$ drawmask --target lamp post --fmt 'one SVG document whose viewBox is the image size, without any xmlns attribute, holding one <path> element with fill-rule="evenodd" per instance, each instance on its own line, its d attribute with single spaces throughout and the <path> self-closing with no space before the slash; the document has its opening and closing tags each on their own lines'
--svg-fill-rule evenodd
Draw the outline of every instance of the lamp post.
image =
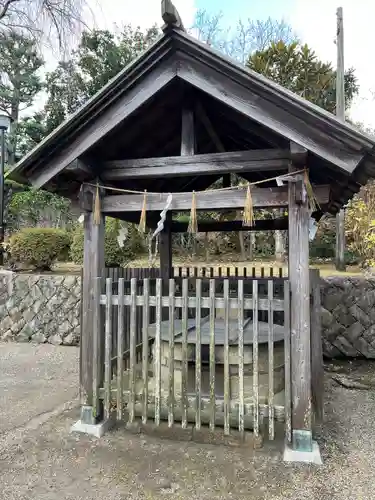
<svg viewBox="0 0 375 500">
<path fill-rule="evenodd" d="M 6 147 L 5 146 L 5 134 L 8 129 L 10 125 L 10 119 L 8 115 L 4 114 L 0 114 L 0 151 L 1 155 L 0 168 L 0 265 L 3 265 L 4 261 L 4 251 L 3 244 L 5 236 L 4 206 L 5 196 L 4 176 L 5 158 Z"/>
</svg>

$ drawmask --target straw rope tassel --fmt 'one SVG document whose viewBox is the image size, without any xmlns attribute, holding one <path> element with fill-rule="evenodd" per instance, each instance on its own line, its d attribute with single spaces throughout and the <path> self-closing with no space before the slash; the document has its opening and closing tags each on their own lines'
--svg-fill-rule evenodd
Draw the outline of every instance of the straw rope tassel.
<svg viewBox="0 0 375 500">
<path fill-rule="evenodd" d="M 314 213 L 320 207 L 315 196 L 314 191 L 309 178 L 308 172 L 306 169 L 304 172 L 304 182 L 308 199 L 310 208 Z"/>
<path fill-rule="evenodd" d="M 250 184 L 248 184 L 247 189 L 245 204 L 243 214 L 243 226 L 253 227 L 254 223 L 254 216 L 253 205 L 250 187 Z"/>
<path fill-rule="evenodd" d="M 100 198 L 100 194 L 99 183 L 97 183 L 96 186 L 95 198 L 94 203 L 94 208 L 93 221 L 95 225 L 100 225 L 101 219 L 101 211 Z"/>
<path fill-rule="evenodd" d="M 197 234 L 198 232 L 197 216 L 196 199 L 196 194 L 194 190 L 192 193 L 192 204 L 191 208 L 190 217 L 188 228 L 188 233 L 193 234 Z"/>
<path fill-rule="evenodd" d="M 146 229 L 146 218 L 147 198 L 147 192 L 145 189 L 144 193 L 143 204 L 140 219 L 139 223 L 138 230 L 140 233 L 145 233 Z"/>
</svg>

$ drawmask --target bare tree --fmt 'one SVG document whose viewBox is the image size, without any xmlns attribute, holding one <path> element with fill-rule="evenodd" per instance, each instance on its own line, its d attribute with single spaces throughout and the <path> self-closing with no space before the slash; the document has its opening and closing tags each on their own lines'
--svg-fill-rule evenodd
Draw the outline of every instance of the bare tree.
<svg viewBox="0 0 375 500">
<path fill-rule="evenodd" d="M 239 20 L 232 38 L 232 56 L 244 64 L 251 53 L 264 50 L 273 42 L 283 41 L 287 44 L 297 40 L 297 36 L 290 25 L 283 20 L 275 20 L 270 17 L 265 20 L 259 20 L 253 21 L 249 19 L 244 23 Z"/>
<path fill-rule="evenodd" d="M 87 8 L 86 0 L 0 0 L 0 32 L 5 33 L 8 31 L 18 31 L 24 34 L 28 34 L 35 38 L 38 42 L 43 42 L 48 41 L 52 46 L 57 39 L 59 50 L 66 48 L 72 36 L 80 32 L 84 24 L 82 16 L 84 8 Z"/>
<path fill-rule="evenodd" d="M 200 40 L 244 64 L 248 58 L 250 54 L 257 50 L 262 51 L 273 42 L 282 41 L 289 43 L 293 41 L 297 41 L 297 36 L 290 25 L 284 20 L 275 20 L 270 17 L 265 20 L 258 20 L 254 21 L 249 19 L 244 23 L 240 19 L 234 29 L 230 27 L 225 27 L 222 12 L 213 15 L 203 8 L 197 11 L 194 23 L 191 32 Z"/>
<path fill-rule="evenodd" d="M 204 9 L 199 9 L 196 13 L 194 23 L 190 30 L 195 37 L 207 44 L 225 52 L 229 28 L 223 29 L 222 22 L 223 15 L 222 11 L 213 15 L 209 13 Z"/>
</svg>

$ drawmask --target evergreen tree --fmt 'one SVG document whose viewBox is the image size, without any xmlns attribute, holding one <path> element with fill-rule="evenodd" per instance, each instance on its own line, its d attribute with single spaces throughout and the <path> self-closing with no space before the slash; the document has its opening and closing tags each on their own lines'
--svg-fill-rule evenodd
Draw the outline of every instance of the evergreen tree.
<svg viewBox="0 0 375 500">
<path fill-rule="evenodd" d="M 6 34 L 0 34 L 0 107 L 1 111 L 9 115 L 11 122 L 11 128 L 8 137 L 9 163 L 13 163 L 15 159 L 17 149 L 18 129 L 19 121 L 21 112 L 26 110 L 32 106 L 36 97 L 43 88 L 43 84 L 39 72 L 44 63 L 43 59 L 39 56 L 34 40 L 28 37 L 13 31 Z"/>
</svg>

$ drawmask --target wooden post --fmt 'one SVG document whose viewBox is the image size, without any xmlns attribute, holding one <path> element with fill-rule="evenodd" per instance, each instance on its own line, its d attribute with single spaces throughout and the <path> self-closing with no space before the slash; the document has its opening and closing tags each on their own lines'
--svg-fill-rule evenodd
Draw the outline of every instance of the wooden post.
<svg viewBox="0 0 375 500">
<path fill-rule="evenodd" d="M 345 97 L 344 74 L 344 40 L 343 17 L 343 10 L 341 6 L 337 10 L 337 38 L 336 42 L 337 46 L 337 61 L 336 84 L 336 114 L 338 118 L 344 122 L 345 120 Z M 340 271 L 345 271 L 345 213 L 342 208 L 336 215 L 336 269 Z"/>
<path fill-rule="evenodd" d="M 102 383 L 104 372 L 104 354 L 103 350 L 104 336 L 104 330 L 101 336 L 102 342 L 99 342 L 99 352 L 97 353 L 98 367 L 93 367 L 94 351 L 93 353 L 94 319 L 94 278 L 103 276 L 105 264 L 104 259 L 104 218 L 101 214 L 99 224 L 95 223 L 93 210 L 84 212 L 84 248 L 83 271 L 82 294 L 82 322 L 80 348 L 80 380 L 81 412 L 81 422 L 89 424 L 93 424 L 103 415 L 93 415 L 92 409 L 93 405 L 93 374 L 95 369 L 98 375 L 97 382 L 100 387 Z M 93 191 L 85 188 L 82 195 L 93 207 L 94 201 Z"/>
<path fill-rule="evenodd" d="M 291 296 L 290 320 L 291 338 L 291 380 L 292 402 L 292 446 L 296 451 L 312 451 L 311 406 L 311 375 L 310 330 L 310 298 L 309 275 L 309 240 L 308 236 L 309 218 L 309 207 L 307 195 L 304 183 L 302 179 L 295 182 L 289 182 L 289 276 Z M 290 170 L 291 172 L 299 169 L 304 166 L 307 156 L 306 150 L 291 142 L 291 150 L 292 162 Z"/>
</svg>

